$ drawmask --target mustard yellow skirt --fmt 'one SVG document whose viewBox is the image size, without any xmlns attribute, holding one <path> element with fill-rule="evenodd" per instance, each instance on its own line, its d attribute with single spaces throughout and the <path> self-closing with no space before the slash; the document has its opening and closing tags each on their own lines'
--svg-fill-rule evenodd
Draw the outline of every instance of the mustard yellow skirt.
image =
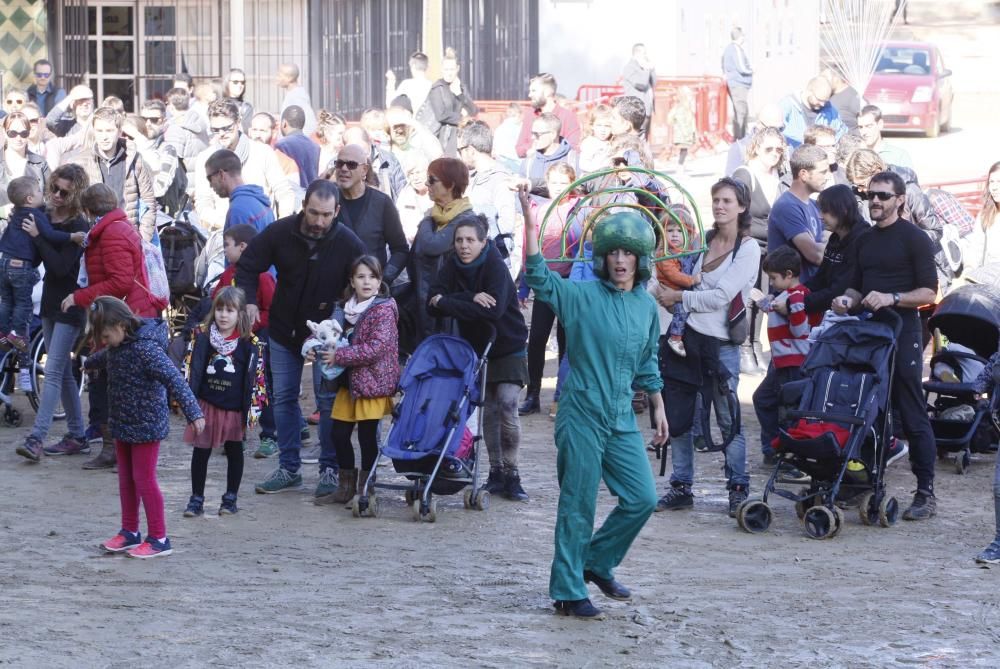
<svg viewBox="0 0 1000 669">
<path fill-rule="evenodd" d="M 369 398 L 354 399 L 349 390 L 345 388 L 340 388 L 336 396 L 331 415 L 334 420 L 346 422 L 358 422 L 368 420 L 377 420 L 391 413 L 393 408 L 393 403 L 391 397 Z"/>
</svg>

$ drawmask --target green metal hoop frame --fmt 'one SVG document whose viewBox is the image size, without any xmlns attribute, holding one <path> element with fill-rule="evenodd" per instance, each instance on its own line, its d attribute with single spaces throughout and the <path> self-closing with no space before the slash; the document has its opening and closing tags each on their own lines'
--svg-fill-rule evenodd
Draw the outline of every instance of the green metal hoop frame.
<svg viewBox="0 0 1000 669">
<path fill-rule="evenodd" d="M 591 173 L 574 181 L 558 197 L 554 198 L 547 209 L 539 226 L 539 240 L 544 239 L 544 232 L 550 218 L 564 200 L 586 183 L 623 172 L 637 173 L 661 180 L 679 192 L 692 215 L 697 229 L 699 246 L 689 249 L 692 241 L 687 228 L 680 219 L 658 195 L 647 190 L 631 186 L 606 187 L 592 191 L 580 197 L 566 217 L 561 234 L 559 257 L 546 259 L 547 263 L 568 262 L 585 260 L 583 244 L 576 242 L 568 242 L 570 228 L 578 213 L 587 207 L 592 207 L 594 211 L 587 211 L 582 226 L 581 239 L 586 239 L 593 228 L 611 210 L 634 209 L 647 218 L 656 231 L 662 247 L 663 254 L 650 258 L 653 263 L 704 253 L 706 249 L 704 226 L 694 199 L 675 179 L 663 173 L 639 167 L 628 166 L 607 169 Z M 640 194 L 653 201 L 655 207 L 660 209 L 679 225 L 683 236 L 683 253 L 668 254 L 665 242 L 665 224 L 650 208 L 637 202 L 613 202 L 594 207 L 586 203 L 595 198 L 619 193 Z M 570 254 L 570 248 L 574 243 L 578 246 L 574 254 Z"/>
</svg>

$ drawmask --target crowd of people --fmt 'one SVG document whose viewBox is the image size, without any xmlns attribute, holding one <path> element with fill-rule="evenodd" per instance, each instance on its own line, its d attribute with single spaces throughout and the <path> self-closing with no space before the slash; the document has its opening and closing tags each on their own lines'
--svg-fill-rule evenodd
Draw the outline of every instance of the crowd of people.
<svg viewBox="0 0 1000 669">
<path fill-rule="evenodd" d="M 560 495 L 550 593 L 562 614 L 600 617 L 587 595 L 587 581 L 618 600 L 631 594 L 612 574 L 651 512 L 692 508 L 695 454 L 711 441 L 698 415 L 748 375 L 763 375 L 754 396 L 762 462 L 773 465 L 780 385 L 800 377 L 810 330 L 825 314 L 893 308 L 903 321 L 892 401 L 900 421 L 889 461 L 909 455 L 918 489 L 903 518 L 920 521 L 935 516 L 935 445 L 920 386 L 926 338 L 918 308 L 934 302 L 956 280 L 953 237 L 967 271 L 1000 263 L 1000 234 L 993 229 L 1000 200 L 1000 162 L 990 167 L 982 214 L 963 232 L 923 191 L 907 152 L 883 139 L 881 114 L 830 71 L 750 119 L 746 101 L 754 74 L 737 29 L 723 59 L 736 116 L 726 174 L 711 188 L 711 226 L 703 240 L 689 202 L 670 202 L 664 182 L 650 175 L 654 155 L 647 141 L 656 76 L 643 44 L 635 45 L 624 73 L 627 93 L 592 107 L 583 120 L 560 100 L 555 76 L 540 72 L 528 85 L 528 106 L 513 106 L 495 128 L 479 119 L 453 52 L 444 54 L 440 79 L 430 80 L 426 54 L 413 53 L 405 81 L 387 72 L 385 104 L 364 111 L 357 125 L 328 110 L 313 108 L 295 65 L 281 65 L 275 79 L 286 95 L 277 113 L 253 109 L 242 69 L 232 69 L 224 82 L 198 82 L 179 74 L 164 98 L 144 101 L 132 115 L 116 97 L 96 103 L 89 86 L 55 90 L 49 61 L 36 62 L 34 87 L 6 92 L 0 171 L 9 214 L 0 246 L 0 327 L 5 345 L 22 352 L 20 389 L 32 389 L 25 353 L 32 326 L 31 290 L 41 283 L 40 319 L 48 360 L 36 423 L 16 452 L 28 459 L 89 453 L 93 441 L 102 445 L 84 469 L 118 468 L 122 529 L 102 547 L 143 559 L 172 552 L 155 467 L 160 442 L 168 433 L 168 391 L 189 423 L 183 439 L 192 446 L 189 518 L 205 514 L 206 466 L 215 447 L 227 455 L 227 478 L 218 513 L 237 514 L 247 431 L 260 423 L 259 459 L 277 455 L 277 467 L 254 487 L 262 495 L 302 488 L 304 464 L 317 463 L 316 504 L 348 504 L 375 468 L 381 421 L 391 412 L 402 359 L 433 332 L 454 332 L 480 349 L 492 338 L 483 410 L 489 493 L 527 503 L 518 459 L 522 417 L 541 412 L 542 379 L 549 339 L 556 329 L 560 376 L 553 403 Z M 187 211 L 217 239 L 224 270 L 206 302 L 202 320 L 186 331 L 187 353 L 180 367 L 166 355 L 165 299 L 154 292 L 146 256 L 158 239 L 157 214 Z M 723 434 L 730 516 L 750 495 L 747 439 L 716 409 Z M 649 408 L 657 448 L 670 439 L 672 472 L 666 493 L 657 498 L 634 411 Z M 694 138 L 692 96 L 682 90 L 669 118 L 681 168 Z M 350 337 L 346 346 L 321 352 L 311 345 L 308 323 L 334 319 Z M 84 338 L 90 414 L 83 416 L 71 356 Z M 596 494 L 602 477 L 619 502 L 602 529 L 593 533 Z M 304 414 L 299 399 L 307 362 L 317 410 Z M 730 310 L 737 297 L 750 307 L 745 332 L 731 327 Z M 46 444 L 58 403 L 67 413 L 67 435 Z M 997 538 L 978 558 L 1000 563 L 1000 525 Z M 610 201 L 589 205 L 587 189 L 613 192 Z M 317 447 L 304 449 L 311 420 L 318 424 Z M 784 481 L 807 481 L 803 473 L 785 466 Z M 145 539 L 139 532 L 140 501 L 149 521 Z M 994 492 L 1000 524 L 1000 466 Z M 356 426 L 360 461 L 350 444 Z M 656 211 L 656 222 L 634 212 Z"/>
</svg>

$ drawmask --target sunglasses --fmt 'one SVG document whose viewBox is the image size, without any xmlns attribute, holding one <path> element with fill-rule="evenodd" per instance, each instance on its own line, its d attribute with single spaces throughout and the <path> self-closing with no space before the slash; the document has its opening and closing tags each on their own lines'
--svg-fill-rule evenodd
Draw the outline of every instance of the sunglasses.
<svg viewBox="0 0 1000 669">
<path fill-rule="evenodd" d="M 426 180 L 426 184 L 429 186 L 432 186 L 438 183 L 440 183 L 440 179 L 432 175 L 429 175 Z"/>
<path fill-rule="evenodd" d="M 29 130 L 22 131 L 8 130 L 6 132 L 8 138 L 14 138 L 19 137 L 24 138 L 28 138 L 30 134 Z"/>
<path fill-rule="evenodd" d="M 53 194 L 57 194 L 61 197 L 66 198 L 71 194 L 71 191 L 59 187 L 54 184 L 50 186 L 50 192 Z"/>
<path fill-rule="evenodd" d="M 360 164 L 359 162 L 351 160 L 346 160 L 336 159 L 333 164 L 335 169 L 340 169 L 346 167 L 350 172 L 358 168 Z"/>
<path fill-rule="evenodd" d="M 539 131 L 541 132 L 532 131 L 531 134 L 535 139 L 551 134 L 552 131 L 547 130 L 545 131 Z"/>
<path fill-rule="evenodd" d="M 51 72 L 43 72 L 35 71 L 33 75 L 37 78 L 48 78 L 51 76 Z"/>
<path fill-rule="evenodd" d="M 160 116 L 143 116 L 141 117 L 146 123 L 157 124 L 164 122 L 164 117 Z"/>
<path fill-rule="evenodd" d="M 217 170 L 207 175 L 206 176 L 206 180 L 210 182 L 215 176 L 219 174 L 222 170 Z"/>
<path fill-rule="evenodd" d="M 765 153 L 777 153 L 779 154 L 783 152 L 783 147 L 765 147 L 761 150 Z"/>
<path fill-rule="evenodd" d="M 212 127 L 211 130 L 212 134 L 222 135 L 229 132 L 235 128 L 236 124 L 235 122 L 228 125 L 219 127 Z"/>
<path fill-rule="evenodd" d="M 231 78 L 230 83 L 235 84 L 242 85 L 246 86 L 246 81 L 244 80 L 232 80 Z"/>
<path fill-rule="evenodd" d="M 624 167 L 628 165 L 627 159 L 623 157 L 616 157 L 611 160 L 613 167 Z"/>
<path fill-rule="evenodd" d="M 8 99 L 5 101 L 7 105 L 21 105 L 25 104 L 25 100 L 23 99 Z"/>
<path fill-rule="evenodd" d="M 873 200 L 877 199 L 880 201 L 885 202 L 897 196 L 895 193 L 880 191 L 869 191 L 866 193 L 861 194 L 861 197 L 867 200 Z"/>
</svg>

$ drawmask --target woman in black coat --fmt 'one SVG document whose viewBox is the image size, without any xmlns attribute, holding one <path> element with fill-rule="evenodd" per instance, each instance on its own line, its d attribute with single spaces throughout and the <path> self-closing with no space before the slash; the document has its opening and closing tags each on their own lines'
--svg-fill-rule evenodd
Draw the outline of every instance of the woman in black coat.
<svg viewBox="0 0 1000 669">
<path fill-rule="evenodd" d="M 430 288 L 427 310 L 431 315 L 449 317 L 455 320 L 460 334 L 480 353 L 495 335 L 488 357 L 483 420 L 485 441 L 490 461 L 490 473 L 485 488 L 493 494 L 502 494 L 513 501 L 527 501 L 528 497 L 521 485 L 518 467 L 520 432 L 518 397 L 527 380 L 526 344 L 528 331 L 517 299 L 515 287 L 506 264 L 494 244 L 489 240 L 487 224 L 483 218 L 475 217 L 458 222 L 454 230 L 453 254 L 448 257 Z"/>
</svg>

